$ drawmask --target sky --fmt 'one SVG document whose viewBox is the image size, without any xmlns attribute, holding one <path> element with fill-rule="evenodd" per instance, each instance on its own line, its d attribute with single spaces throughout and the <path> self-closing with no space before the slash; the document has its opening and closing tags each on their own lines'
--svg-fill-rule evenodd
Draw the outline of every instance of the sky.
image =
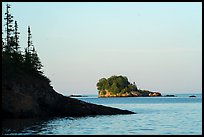
<svg viewBox="0 0 204 137">
<path fill-rule="evenodd" d="M 202 2 L 196 2 L 126 2 L 47 2 L 9 2 L 11 6 L 10 12 L 18 22 L 20 34 L 20 44 L 23 52 L 27 42 L 27 27 L 31 26 L 32 40 L 42 63 L 44 74 L 51 80 L 51 84 L 57 92 L 64 95 L 77 94 L 98 94 L 96 84 L 100 78 L 108 78 L 114 75 L 119 75 L 126 76 L 131 83 L 135 82 L 139 89 L 146 89 L 152 91 L 158 91 L 163 94 L 172 93 L 202 93 Z M 2 2 L 2 21 L 3 19 L 7 2 Z M 5 24 L 4 20 L 1 24 Z"/>
</svg>

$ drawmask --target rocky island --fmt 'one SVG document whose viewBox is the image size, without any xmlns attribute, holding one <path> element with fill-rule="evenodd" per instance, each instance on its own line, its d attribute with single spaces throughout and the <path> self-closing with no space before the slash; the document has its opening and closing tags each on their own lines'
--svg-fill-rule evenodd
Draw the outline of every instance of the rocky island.
<svg viewBox="0 0 204 137">
<path fill-rule="evenodd" d="M 123 76 L 110 76 L 112 77 L 105 79 L 107 78 L 102 78 L 98 81 L 97 85 L 98 93 L 98 97 L 150 97 L 161 96 L 161 93 L 159 92 L 153 92 L 148 90 L 144 90 L 138 89 L 135 83 L 136 82 L 131 83 L 129 82 L 127 77 Z"/>
</svg>

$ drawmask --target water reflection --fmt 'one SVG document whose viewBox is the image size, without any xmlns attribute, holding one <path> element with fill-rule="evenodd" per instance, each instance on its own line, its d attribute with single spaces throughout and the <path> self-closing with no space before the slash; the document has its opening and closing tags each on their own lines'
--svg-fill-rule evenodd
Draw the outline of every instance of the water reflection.
<svg viewBox="0 0 204 137">
<path fill-rule="evenodd" d="M 38 134 L 46 130 L 46 133 L 48 129 L 47 128 L 45 129 L 46 126 L 44 125 L 51 125 L 49 126 L 50 128 L 52 127 L 51 124 L 53 121 L 61 121 L 59 120 L 63 118 L 59 118 L 53 117 L 55 118 L 38 118 L 20 119 L 3 119 L 2 122 L 2 133 L 3 135 L 10 134 Z M 62 119 L 67 119 L 72 120 L 72 118 L 64 118 Z M 51 132 L 50 134 L 52 134 Z"/>
<path fill-rule="evenodd" d="M 85 117 L 59 117 L 45 118 L 41 118 L 23 119 L 4 119 L 2 122 L 2 135 L 31 135 L 48 134 L 46 135 L 53 134 L 58 134 L 59 130 L 60 129 L 64 130 L 64 128 L 75 128 L 79 123 L 75 121 L 82 120 L 86 120 L 92 118 L 96 118 L 99 116 L 87 116 Z M 103 117 L 102 115 L 101 117 Z"/>
</svg>

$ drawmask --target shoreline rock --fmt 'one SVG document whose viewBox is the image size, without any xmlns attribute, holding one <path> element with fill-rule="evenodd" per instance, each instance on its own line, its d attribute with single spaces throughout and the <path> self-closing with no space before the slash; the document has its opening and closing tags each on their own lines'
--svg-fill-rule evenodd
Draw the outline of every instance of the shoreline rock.
<svg viewBox="0 0 204 137">
<path fill-rule="evenodd" d="M 48 80 L 38 76 L 32 75 L 24 72 L 20 72 L 14 77 L 10 77 L 2 76 L 2 118 L 34 118 L 38 117 L 67 116 L 78 117 L 82 116 L 101 115 L 105 115 L 128 114 L 136 114 L 130 111 L 111 107 L 94 104 L 88 103 L 77 99 L 64 96 L 61 94 L 56 92 L 50 84 Z"/>
<path fill-rule="evenodd" d="M 167 94 L 167 95 L 162 96 L 164 97 L 177 97 L 175 95 L 171 95 Z"/>
<path fill-rule="evenodd" d="M 68 96 L 69 97 L 87 97 L 89 96 L 83 95 L 77 95 L 73 94 Z"/>
<path fill-rule="evenodd" d="M 98 97 L 102 98 L 111 97 L 155 97 L 162 96 L 160 92 L 153 92 L 146 90 L 130 91 L 132 92 L 126 93 L 128 92 L 124 93 L 120 93 L 114 94 L 111 92 L 107 90 L 105 90 L 103 91 L 103 92 L 99 91 Z M 104 91 L 105 91 L 105 95 L 104 93 Z"/>
<path fill-rule="evenodd" d="M 195 95 L 191 95 L 188 97 L 197 97 Z"/>
</svg>

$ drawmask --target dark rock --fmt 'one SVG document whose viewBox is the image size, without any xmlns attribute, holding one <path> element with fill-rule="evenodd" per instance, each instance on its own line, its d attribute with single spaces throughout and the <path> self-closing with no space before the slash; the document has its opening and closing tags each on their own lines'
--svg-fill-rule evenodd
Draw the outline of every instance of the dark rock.
<svg viewBox="0 0 204 137">
<path fill-rule="evenodd" d="M 50 85 L 48 80 L 37 76 L 32 76 L 22 71 L 16 78 L 3 76 L 2 79 L 2 118 L 27 118 L 38 117 L 61 116 L 77 116 L 100 115 L 104 115 L 127 114 L 133 114 L 135 113 L 127 110 L 122 110 L 117 108 L 113 108 L 105 106 L 88 103 L 72 98 L 63 96 L 63 95 L 56 92 Z"/>
<path fill-rule="evenodd" d="M 164 97 L 177 97 L 174 95 L 164 95 Z"/>
<path fill-rule="evenodd" d="M 154 97 L 161 96 L 161 93 L 159 92 L 152 92 L 147 90 L 143 90 L 131 91 L 128 93 L 129 92 L 123 93 L 121 93 L 113 94 L 111 91 L 105 90 L 105 94 L 101 94 L 101 92 L 99 92 L 98 97 Z"/>
<path fill-rule="evenodd" d="M 87 97 L 89 96 L 81 95 L 71 95 L 69 96 L 67 97 Z"/>
</svg>

